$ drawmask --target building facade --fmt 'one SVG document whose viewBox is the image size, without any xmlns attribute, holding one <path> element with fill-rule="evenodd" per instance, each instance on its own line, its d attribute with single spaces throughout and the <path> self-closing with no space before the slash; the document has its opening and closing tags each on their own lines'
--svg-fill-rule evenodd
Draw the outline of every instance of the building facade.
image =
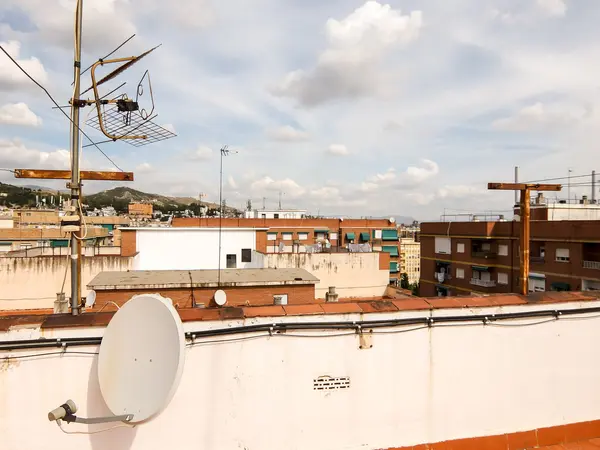
<svg viewBox="0 0 600 450">
<path fill-rule="evenodd" d="M 139 219 L 148 219 L 152 218 L 153 210 L 153 206 L 151 203 L 133 202 L 128 205 L 128 214 L 133 217 Z"/>
<path fill-rule="evenodd" d="M 400 241 L 400 272 L 407 274 L 409 283 L 414 284 L 419 282 L 420 274 L 420 242 L 419 242 L 412 238 L 400 238 L 399 243 Z"/>
<path fill-rule="evenodd" d="M 172 225 L 176 228 L 182 227 L 217 228 L 220 223 L 227 228 L 246 228 L 261 229 L 266 231 L 266 242 L 261 242 L 257 250 L 267 253 L 298 253 L 317 252 L 323 249 L 331 251 L 367 251 L 386 252 L 390 255 L 389 272 L 389 284 L 397 285 L 400 277 L 399 243 L 398 230 L 395 222 L 387 219 L 327 219 L 237 219 L 225 218 L 221 221 L 217 218 L 175 218 Z M 356 244 L 369 244 L 361 246 Z"/>
<path fill-rule="evenodd" d="M 244 216 L 245 218 L 264 219 L 302 219 L 306 217 L 306 210 L 291 210 L 279 209 L 271 210 L 264 209 L 260 210 L 256 209 L 254 210 L 246 210 Z"/>
<path fill-rule="evenodd" d="M 519 292 L 519 221 L 505 222 L 441 222 L 421 224 L 421 276 L 420 293 L 424 296 L 441 296 Z M 533 221 L 531 223 L 529 292 L 568 290 L 600 290 L 600 221 L 573 220 L 569 221 Z"/>
</svg>

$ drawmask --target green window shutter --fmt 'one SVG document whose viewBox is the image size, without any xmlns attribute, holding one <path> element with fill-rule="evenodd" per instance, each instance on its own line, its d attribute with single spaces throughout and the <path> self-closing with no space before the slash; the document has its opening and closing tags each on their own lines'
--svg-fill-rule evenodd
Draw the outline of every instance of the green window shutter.
<svg viewBox="0 0 600 450">
<path fill-rule="evenodd" d="M 398 234 L 397 229 L 389 229 L 385 230 L 382 230 L 382 240 L 393 241 L 397 241 L 398 239 Z"/>
<path fill-rule="evenodd" d="M 395 257 L 396 257 L 399 255 L 397 246 L 382 246 L 382 251 L 390 253 L 390 256 Z"/>
<path fill-rule="evenodd" d="M 354 240 L 355 238 L 355 233 L 351 232 L 347 232 L 349 233 L 346 233 L 346 239 L 349 240 Z"/>
<path fill-rule="evenodd" d="M 368 242 L 370 239 L 370 237 L 369 232 L 361 232 L 360 235 L 360 240 L 364 242 Z"/>
<path fill-rule="evenodd" d="M 390 273 L 397 273 L 399 272 L 398 263 L 396 262 L 390 262 L 390 270 L 389 268 Z"/>
</svg>

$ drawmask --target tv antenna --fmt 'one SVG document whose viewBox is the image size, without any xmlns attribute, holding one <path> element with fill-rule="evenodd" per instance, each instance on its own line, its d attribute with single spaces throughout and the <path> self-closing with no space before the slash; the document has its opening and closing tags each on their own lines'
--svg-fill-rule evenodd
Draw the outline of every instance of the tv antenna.
<svg viewBox="0 0 600 450">
<path fill-rule="evenodd" d="M 89 424 L 117 422 L 136 424 L 145 422 L 161 413 L 167 406 L 177 390 L 183 371 L 185 359 L 185 336 L 181 320 L 171 301 L 157 294 L 146 294 L 133 297 L 118 310 L 109 323 L 102 338 L 98 359 L 98 378 L 101 396 L 113 415 L 104 417 L 85 418 L 76 416 L 77 406 L 71 399 L 48 413 L 48 419 L 61 425 L 61 421 Z"/>
<path fill-rule="evenodd" d="M 62 220 L 67 223 L 60 230 L 70 233 L 71 305 L 71 315 L 78 315 L 82 306 L 81 283 L 81 248 L 86 234 L 81 229 L 86 227 L 82 220 L 82 180 L 125 181 L 133 181 L 135 175 L 131 172 L 124 172 L 100 149 L 99 144 L 121 140 L 135 146 L 145 145 L 174 137 L 176 134 L 152 122 L 157 117 L 149 71 L 145 71 L 138 83 L 134 99 L 123 93 L 111 98 L 109 97 L 123 87 L 125 82 L 106 93 L 101 94 L 99 87 L 116 78 L 143 58 L 154 51 L 158 45 L 137 56 L 109 58 L 136 35 L 132 36 L 103 58 L 99 59 L 82 72 L 90 71 L 92 86 L 81 93 L 81 81 L 82 25 L 83 11 L 82 0 L 77 0 L 75 11 L 74 73 L 73 94 L 69 101 L 71 130 L 71 163 L 70 170 L 14 169 L 15 178 L 52 179 L 65 179 L 70 190 L 70 206 Z M 119 172 L 80 171 L 80 155 L 81 147 L 80 134 L 84 134 L 117 168 Z M 86 106 L 95 107 L 97 114 L 85 123 L 99 130 L 109 139 L 94 143 L 80 127 L 80 110 Z M 114 70 L 97 81 L 97 68 L 115 64 L 119 64 Z M 147 90 L 151 102 L 147 108 L 140 108 L 140 100 Z M 81 95 L 86 93 L 93 90 L 93 99 L 82 99 Z"/>
</svg>

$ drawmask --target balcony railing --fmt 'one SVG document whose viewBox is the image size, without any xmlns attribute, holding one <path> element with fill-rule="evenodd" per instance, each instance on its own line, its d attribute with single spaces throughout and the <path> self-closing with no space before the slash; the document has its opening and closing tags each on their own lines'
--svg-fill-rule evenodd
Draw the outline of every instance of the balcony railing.
<svg viewBox="0 0 600 450">
<path fill-rule="evenodd" d="M 541 256 L 530 256 L 530 262 L 533 263 L 544 263 L 545 261 L 545 257 Z"/>
<path fill-rule="evenodd" d="M 440 272 L 435 272 L 434 275 L 435 280 L 439 282 L 443 282 L 451 279 L 452 278 L 451 275 L 445 272 L 444 273 Z"/>
<path fill-rule="evenodd" d="M 484 287 L 494 287 L 496 286 L 496 282 L 492 280 L 484 280 L 473 278 L 469 282 L 473 285 Z"/>
<path fill-rule="evenodd" d="M 587 269 L 591 269 L 600 270 L 600 262 L 596 261 L 588 261 L 584 260 L 583 263 L 583 268 Z"/>
<path fill-rule="evenodd" d="M 497 252 L 495 252 L 487 250 L 474 250 L 473 249 L 472 254 L 473 257 L 482 258 L 488 259 L 497 257 Z"/>
</svg>

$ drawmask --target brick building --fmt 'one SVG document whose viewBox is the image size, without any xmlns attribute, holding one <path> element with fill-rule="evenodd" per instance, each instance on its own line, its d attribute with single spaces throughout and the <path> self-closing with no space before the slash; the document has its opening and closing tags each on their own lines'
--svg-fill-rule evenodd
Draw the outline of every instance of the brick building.
<svg viewBox="0 0 600 450">
<path fill-rule="evenodd" d="M 137 202 L 133 202 L 128 205 L 128 212 L 129 216 L 139 219 L 148 219 L 152 218 L 153 212 L 153 205 L 150 203 Z"/>
<path fill-rule="evenodd" d="M 519 285 L 519 221 L 494 222 L 441 222 L 421 224 L 421 282 L 420 293 L 424 296 L 446 296 L 508 292 L 517 292 Z M 557 290 L 600 290 L 600 220 L 532 220 L 531 225 L 531 243 L 529 285 L 530 292 Z"/>
<path fill-rule="evenodd" d="M 399 243 L 398 230 L 395 223 L 387 219 L 338 219 L 334 218 L 312 219 L 286 219 L 222 218 L 222 226 L 229 229 L 240 228 L 250 228 L 266 230 L 266 241 L 257 238 L 256 250 L 265 253 L 304 253 L 310 251 L 319 244 L 325 248 L 330 248 L 336 251 L 341 251 L 348 248 L 350 244 L 369 244 L 373 251 L 387 252 L 390 256 L 389 273 L 390 284 L 397 284 L 400 274 Z M 174 218 L 172 227 L 194 227 L 217 228 L 220 222 L 219 218 Z"/>
<path fill-rule="evenodd" d="M 183 271 L 179 270 L 147 271 L 101 272 L 86 286 L 96 292 L 95 311 L 115 304 L 121 306 L 135 295 L 150 293 L 155 293 L 170 298 L 179 308 L 206 307 L 217 307 L 214 298 L 216 290 L 223 290 L 226 294 L 226 306 L 258 306 L 278 304 L 287 305 L 311 304 L 315 302 L 315 284 L 320 280 L 303 269 L 228 269 L 222 270 L 219 277 L 219 270 L 201 270 Z"/>
</svg>

